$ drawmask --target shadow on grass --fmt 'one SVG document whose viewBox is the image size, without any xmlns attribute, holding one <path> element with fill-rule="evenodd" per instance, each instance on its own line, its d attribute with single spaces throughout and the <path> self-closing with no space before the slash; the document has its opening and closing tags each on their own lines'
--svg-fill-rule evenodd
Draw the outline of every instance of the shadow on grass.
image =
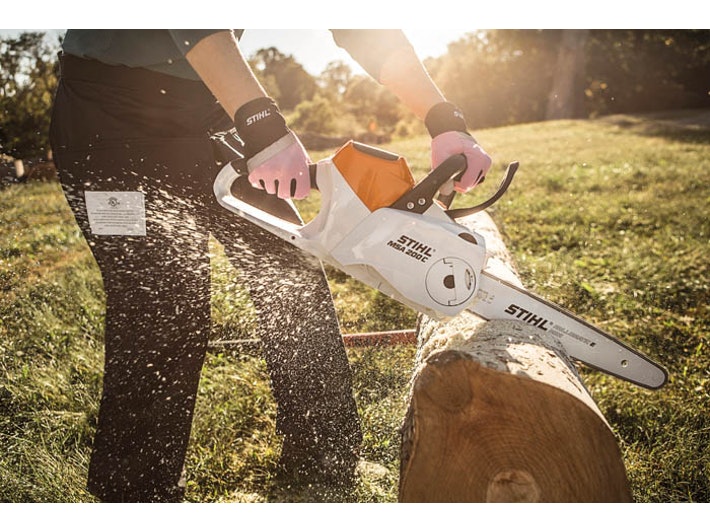
<svg viewBox="0 0 710 532">
<path fill-rule="evenodd" d="M 694 144 L 710 144 L 710 109 L 695 109 L 691 110 L 653 113 L 643 115 L 614 115 L 602 118 L 600 120 L 617 126 L 635 134 L 645 136 L 662 137 L 670 141 Z"/>
</svg>

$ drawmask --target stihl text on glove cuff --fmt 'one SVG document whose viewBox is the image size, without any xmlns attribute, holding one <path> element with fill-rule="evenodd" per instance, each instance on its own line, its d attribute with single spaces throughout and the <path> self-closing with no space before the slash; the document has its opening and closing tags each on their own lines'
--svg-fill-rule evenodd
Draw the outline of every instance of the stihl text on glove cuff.
<svg viewBox="0 0 710 532">
<path fill-rule="evenodd" d="M 248 101 L 236 111 L 234 118 L 235 127 L 238 135 L 244 143 L 244 149 L 247 159 L 263 150 L 271 144 L 286 135 L 289 131 L 285 121 L 273 99 L 266 97 Z"/>
</svg>

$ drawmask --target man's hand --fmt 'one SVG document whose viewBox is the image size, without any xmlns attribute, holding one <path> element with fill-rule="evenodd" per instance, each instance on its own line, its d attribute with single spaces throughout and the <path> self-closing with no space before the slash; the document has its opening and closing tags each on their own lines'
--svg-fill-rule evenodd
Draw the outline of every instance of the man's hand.
<svg viewBox="0 0 710 532">
<path fill-rule="evenodd" d="M 466 158 L 467 168 L 461 178 L 452 184 L 449 182 L 442 187 L 441 194 L 449 194 L 454 190 L 461 193 L 465 193 L 483 181 L 492 163 L 490 156 L 480 147 L 476 141 L 468 132 L 462 112 L 449 102 L 440 102 L 432 107 L 426 115 L 425 124 L 432 138 L 432 167 L 435 168 L 449 157 L 456 154 L 463 154 Z"/>
<path fill-rule="evenodd" d="M 308 164 L 311 162 L 303 146 L 297 137 L 287 126 L 284 118 L 273 100 L 267 97 L 262 97 L 250 101 L 240 107 L 235 113 L 234 122 L 237 133 L 244 144 L 244 154 L 247 161 L 250 183 L 257 188 L 262 189 L 283 199 L 304 199 L 310 191 L 310 178 Z"/>
<path fill-rule="evenodd" d="M 255 188 L 263 189 L 270 194 L 274 194 L 283 199 L 304 199 L 309 193 L 311 188 L 309 170 L 308 166 L 311 161 L 301 143 L 293 132 L 289 132 L 280 139 L 252 157 L 247 161 L 250 182 Z"/>
<path fill-rule="evenodd" d="M 440 134 L 433 138 L 431 144 L 432 168 L 436 168 L 449 157 L 456 154 L 463 154 L 466 158 L 467 166 L 466 170 L 459 180 L 455 181 L 452 186 L 451 181 L 442 188 L 442 194 L 449 194 L 454 190 L 461 193 L 465 193 L 483 181 L 492 163 L 490 156 L 477 144 L 474 138 L 467 133 L 456 131 L 449 131 Z"/>
</svg>

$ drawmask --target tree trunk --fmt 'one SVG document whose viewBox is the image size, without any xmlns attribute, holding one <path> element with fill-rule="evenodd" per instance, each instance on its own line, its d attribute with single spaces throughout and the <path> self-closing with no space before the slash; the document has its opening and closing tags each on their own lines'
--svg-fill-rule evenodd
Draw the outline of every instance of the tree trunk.
<svg viewBox="0 0 710 532">
<path fill-rule="evenodd" d="M 619 448 L 611 429 L 581 381 L 577 371 L 555 340 L 541 335 L 540 330 L 521 322 L 502 320 L 487 321 L 467 313 L 445 323 L 421 317 L 418 335 L 418 363 L 410 392 L 408 412 L 403 426 L 399 502 L 592 502 L 631 501 L 631 496 Z M 494 275 L 521 284 L 495 225 L 487 214 L 479 213 L 464 222 L 485 237 L 489 255 L 488 268 Z"/>
<path fill-rule="evenodd" d="M 588 36 L 589 30 L 576 30 L 563 30 L 562 36 L 552 88 L 548 100 L 546 115 L 546 120 L 576 118 L 580 109 L 579 101 L 581 97 L 580 82 L 583 78 L 585 67 L 585 56 L 584 49 Z"/>
</svg>

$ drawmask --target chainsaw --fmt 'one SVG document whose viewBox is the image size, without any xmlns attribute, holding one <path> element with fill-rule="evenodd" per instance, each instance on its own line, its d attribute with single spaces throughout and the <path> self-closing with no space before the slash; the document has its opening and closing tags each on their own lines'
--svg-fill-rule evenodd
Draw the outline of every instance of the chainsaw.
<svg viewBox="0 0 710 532">
<path fill-rule="evenodd" d="M 518 167 L 517 161 L 510 164 L 496 192 L 487 200 L 473 207 L 461 209 L 448 209 L 454 193 L 443 197 L 438 190 L 448 181 L 457 179 L 467 167 L 464 155 L 453 155 L 416 184 L 404 158 L 396 154 L 350 140 L 333 155 L 310 166 L 312 188 L 319 189 L 321 196 L 320 210 L 310 222 L 283 219 L 244 200 L 238 192 L 247 178 L 246 163 L 238 159 L 226 164 L 217 175 L 214 185 L 215 196 L 222 206 L 358 280 L 415 310 L 438 320 L 448 320 L 466 311 L 488 320 L 505 319 L 523 322 L 556 339 L 572 357 L 588 366 L 649 389 L 658 389 L 666 383 L 668 372 L 643 354 L 577 316 L 507 280 L 496 277 L 487 270 L 487 252 L 483 236 L 455 221 L 490 207 L 508 188 Z"/>
</svg>

